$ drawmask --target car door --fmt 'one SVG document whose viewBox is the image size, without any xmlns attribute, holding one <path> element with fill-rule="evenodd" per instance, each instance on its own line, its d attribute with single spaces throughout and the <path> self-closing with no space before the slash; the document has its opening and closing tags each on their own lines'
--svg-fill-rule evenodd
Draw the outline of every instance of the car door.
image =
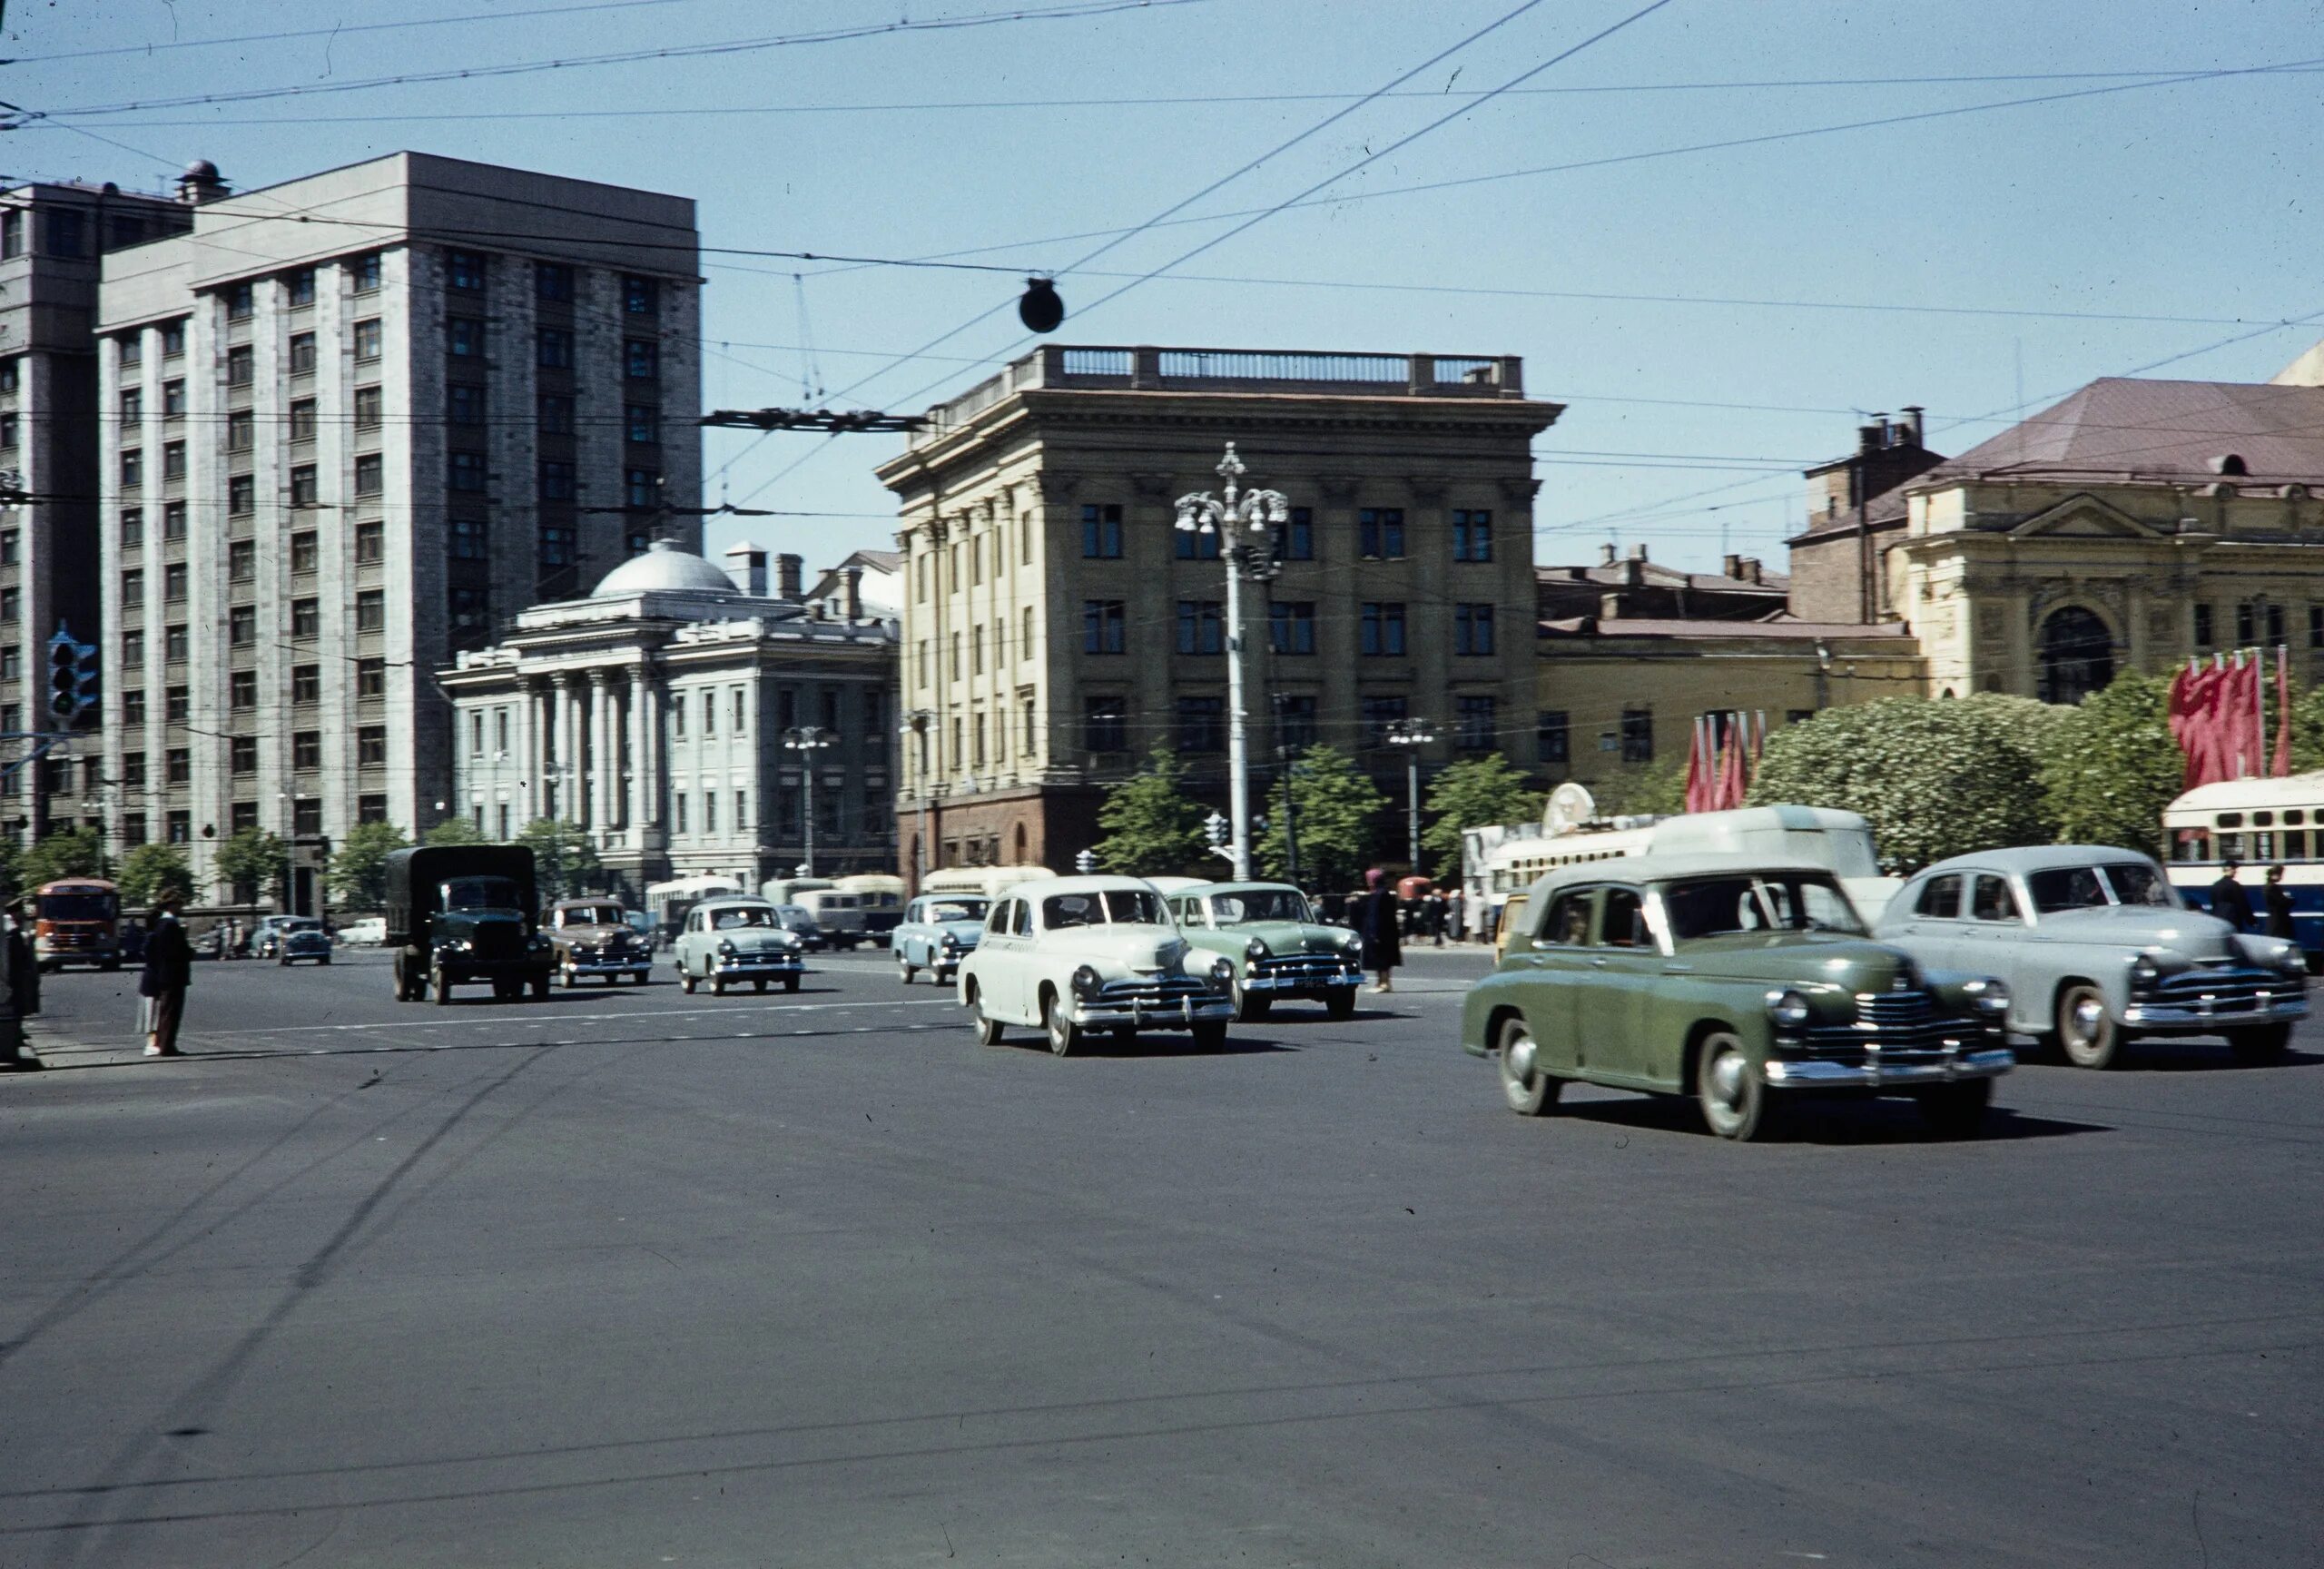
<svg viewBox="0 0 2324 1569">
<path fill-rule="evenodd" d="M 2018 899 L 2008 877 L 1999 872 L 1974 872 L 1969 897 L 1968 920 L 1959 924 L 1964 939 L 1952 967 L 1978 974 L 1998 976 L 2014 985 L 2021 957 L 2026 951 L 2028 931 Z"/>
<path fill-rule="evenodd" d="M 1542 1066 L 1551 1071 L 1570 1074 L 1577 1070 L 1576 1002 L 1582 982 L 1581 973 L 1590 961 L 1589 942 L 1597 889 L 1585 887 L 1562 891 L 1551 899 L 1541 923 L 1530 934 L 1512 933 L 1510 941 L 1528 980 L 1521 991 L 1521 1004 Z"/>
<path fill-rule="evenodd" d="M 925 899 L 915 899 L 907 906 L 894 939 L 898 958 L 902 962 L 921 967 L 930 967 L 923 955 L 926 946 L 917 930 L 922 921 L 927 903 Z"/>
<path fill-rule="evenodd" d="M 1582 1068 L 1588 1075 L 1636 1082 L 1650 1078 L 1649 1043 L 1641 1039 L 1646 1001 L 1664 961 L 1659 943 L 1648 923 L 1643 890 L 1630 884 L 1608 884 L 1599 898 L 1591 942 L 1577 994 L 1576 1040 Z"/>
<path fill-rule="evenodd" d="M 1898 939 L 1924 965 L 1949 969 L 1964 967 L 1967 940 L 1963 933 L 1970 873 L 1946 873 L 1928 879 L 1915 892 L 1905 921 L 1886 928 L 1886 934 Z"/>
<path fill-rule="evenodd" d="M 1027 1021 L 1021 998 L 1022 938 L 1017 928 L 1025 902 L 1014 898 L 1000 901 L 989 909 L 985 929 L 973 955 L 983 1006 L 990 1016 L 1015 1022 Z"/>
</svg>

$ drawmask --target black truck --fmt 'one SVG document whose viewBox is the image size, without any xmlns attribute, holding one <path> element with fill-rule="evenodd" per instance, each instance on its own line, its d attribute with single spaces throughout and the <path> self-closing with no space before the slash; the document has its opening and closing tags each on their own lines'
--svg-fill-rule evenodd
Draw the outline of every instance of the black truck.
<svg viewBox="0 0 2324 1569">
<path fill-rule="evenodd" d="M 555 963 L 551 943 L 538 930 L 534 853 L 521 845 L 448 845 L 415 847 L 393 852 L 386 862 L 387 901 L 385 942 L 393 951 L 398 1001 L 448 1002 L 455 985 L 488 982 L 499 1000 L 519 999 L 528 987 L 536 999 L 547 999 Z"/>
</svg>

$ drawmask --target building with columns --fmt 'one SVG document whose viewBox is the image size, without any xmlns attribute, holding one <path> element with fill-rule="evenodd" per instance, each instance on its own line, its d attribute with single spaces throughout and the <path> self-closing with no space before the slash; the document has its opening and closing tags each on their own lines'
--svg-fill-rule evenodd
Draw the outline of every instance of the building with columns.
<svg viewBox="0 0 2324 1569">
<path fill-rule="evenodd" d="M 664 540 L 608 574 L 589 595 L 522 611 L 509 634 L 490 646 L 464 652 L 436 677 L 455 708 L 453 775 L 448 807 L 492 839 L 507 839 L 536 817 L 559 818 L 583 826 L 606 866 L 609 886 L 634 900 L 652 883 L 704 873 L 734 876 L 750 889 L 809 860 L 809 824 L 815 870 L 825 876 L 888 869 L 894 862 L 891 761 L 897 622 L 868 607 L 863 578 L 878 569 L 851 558 L 827 597 L 805 594 L 798 556 L 780 556 L 772 585 L 763 551 L 737 546 L 726 571 Z M 829 743 L 809 750 L 790 745 L 803 729 Z"/>
<path fill-rule="evenodd" d="M 1403 755 L 1383 745 L 1394 721 L 1428 720 L 1435 733 L 1423 766 L 1497 751 L 1531 771 L 1534 723 L 1533 437 L 1557 419 L 1559 405 L 1526 400 L 1517 358 L 1049 346 L 936 410 L 879 477 L 900 498 L 903 574 L 901 682 L 909 743 L 898 809 L 901 869 L 1000 862 L 1066 867 L 1094 840 L 1102 789 L 1168 745 L 1191 764 L 1197 789 L 1223 800 L 1226 726 L 1223 566 L 1214 539 L 1174 529 L 1176 498 L 1220 486 L 1216 469 L 1229 441 L 1248 467 L 1247 485 L 1285 491 L 1291 508 L 1278 579 L 1244 597 L 1255 794 L 1283 751 L 1328 742 L 1402 787 Z"/>
</svg>

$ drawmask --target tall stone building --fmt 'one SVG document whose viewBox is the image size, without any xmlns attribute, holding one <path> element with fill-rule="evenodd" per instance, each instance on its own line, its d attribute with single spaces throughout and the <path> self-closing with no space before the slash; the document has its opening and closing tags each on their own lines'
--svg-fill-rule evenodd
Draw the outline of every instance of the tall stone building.
<svg viewBox="0 0 2324 1569">
<path fill-rule="evenodd" d="M 1252 755 L 1262 782 L 1279 749 L 1329 742 L 1400 782 L 1404 758 L 1382 744 L 1394 720 L 1427 719 L 1437 735 L 1426 765 L 1497 751 L 1531 768 L 1533 721 L 1532 439 L 1562 410 L 1525 399 L 1517 358 L 1046 346 L 931 413 L 905 452 L 878 470 L 901 504 L 903 561 L 902 696 L 908 728 L 898 834 L 903 867 L 1011 862 L 1064 867 L 1094 839 L 1101 789 L 1167 745 L 1191 762 L 1206 794 L 1222 792 L 1226 728 L 1223 566 L 1213 540 L 1173 528 L 1177 498 L 1220 486 L 1215 469 L 1230 441 L 1249 469 L 1246 483 L 1284 491 L 1291 505 L 1279 580 L 1244 596 Z"/>
<path fill-rule="evenodd" d="M 210 847 L 239 829 L 261 826 L 310 845 L 292 903 L 310 907 L 320 840 L 361 821 L 390 820 L 417 834 L 452 808 L 451 708 L 430 676 L 528 604 L 574 596 L 660 533 L 698 544 L 698 285 L 694 205 L 684 199 L 408 153 L 231 196 L 205 166 L 191 232 L 113 252 L 103 260 L 98 403 L 121 416 L 102 426 L 103 630 L 106 661 L 106 773 L 120 784 L 119 844 L 157 837 L 187 844 L 202 875 Z"/>
<path fill-rule="evenodd" d="M 191 202 L 123 192 L 113 186 L 37 183 L 0 192 L 0 490 L 23 499 L 0 502 L 0 732 L 27 738 L 3 744 L 12 762 L 32 752 L 31 734 L 58 730 L 48 706 L 45 648 L 61 626 L 81 643 L 96 642 L 99 630 L 97 504 L 100 420 L 95 327 L 100 260 L 105 253 L 191 226 Z M 103 817 L 107 784 L 96 740 L 97 714 L 86 715 L 83 736 L 13 775 L 0 799 L 0 830 L 15 842 Z M 181 185 L 190 198 L 200 183 Z"/>
</svg>

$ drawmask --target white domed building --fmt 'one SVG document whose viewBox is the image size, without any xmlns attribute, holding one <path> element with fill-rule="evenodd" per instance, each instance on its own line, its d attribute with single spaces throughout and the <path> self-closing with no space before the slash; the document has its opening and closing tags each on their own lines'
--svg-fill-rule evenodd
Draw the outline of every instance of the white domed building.
<svg viewBox="0 0 2324 1569">
<path fill-rule="evenodd" d="M 607 573 L 587 596 L 526 609 L 497 645 L 463 654 L 437 680 L 455 704 L 454 800 L 447 807 L 492 840 L 507 840 L 537 818 L 560 819 L 584 829 L 606 868 L 605 885 L 635 903 L 650 883 L 700 875 L 729 876 L 750 890 L 811 860 L 818 875 L 891 871 L 895 863 L 892 784 L 897 625 L 887 584 L 893 558 L 861 551 L 806 589 L 799 556 L 779 555 L 770 584 L 767 552 L 751 544 L 731 548 L 726 567 L 662 540 Z"/>
</svg>

